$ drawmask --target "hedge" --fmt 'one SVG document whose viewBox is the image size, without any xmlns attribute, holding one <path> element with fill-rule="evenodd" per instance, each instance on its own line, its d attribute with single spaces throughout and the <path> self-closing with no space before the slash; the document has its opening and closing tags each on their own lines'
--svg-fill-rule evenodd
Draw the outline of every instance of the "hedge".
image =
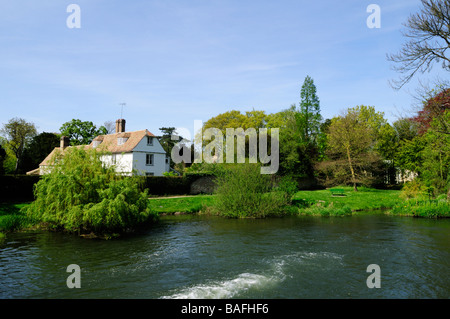
<svg viewBox="0 0 450 319">
<path fill-rule="evenodd" d="M 201 177 L 212 176 L 209 174 L 190 174 L 183 177 L 159 176 L 148 176 L 144 177 L 143 188 L 148 189 L 150 195 L 180 195 L 189 194 L 191 190 L 191 184 Z M 34 175 L 0 175 L 0 201 L 4 202 L 19 201 L 34 201 L 33 189 L 34 185 L 40 180 L 40 176 Z"/>
<path fill-rule="evenodd" d="M 34 175 L 0 175 L 0 201 L 8 202 L 15 201 L 34 201 L 33 189 L 34 185 L 40 180 L 40 176 Z"/>
</svg>

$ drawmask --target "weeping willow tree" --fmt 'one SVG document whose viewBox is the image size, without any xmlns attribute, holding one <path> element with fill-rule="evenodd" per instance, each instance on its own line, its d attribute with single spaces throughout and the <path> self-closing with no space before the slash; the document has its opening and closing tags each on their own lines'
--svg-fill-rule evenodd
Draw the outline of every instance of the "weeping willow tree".
<svg viewBox="0 0 450 319">
<path fill-rule="evenodd" d="M 52 228 L 65 230 L 71 232 L 86 233 L 93 232 L 97 234 L 112 233 L 119 233 L 131 230 L 141 224 L 155 220 L 157 215 L 149 210 L 147 191 L 141 191 L 139 176 L 129 177 L 119 176 L 115 171 L 114 166 L 105 166 L 100 159 L 103 154 L 93 150 L 86 150 L 80 147 L 72 147 L 64 150 L 64 154 L 57 154 L 53 159 L 54 165 L 49 174 L 44 175 L 34 188 L 35 201 L 24 209 L 30 217 L 40 222 L 46 223 Z"/>
</svg>

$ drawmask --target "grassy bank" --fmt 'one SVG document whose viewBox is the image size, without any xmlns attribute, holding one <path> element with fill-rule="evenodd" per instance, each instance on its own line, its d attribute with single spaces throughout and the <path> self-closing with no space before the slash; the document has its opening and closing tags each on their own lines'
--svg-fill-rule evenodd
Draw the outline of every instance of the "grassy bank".
<svg viewBox="0 0 450 319">
<path fill-rule="evenodd" d="M 0 232 L 6 232 L 18 230 L 24 228 L 29 227 L 33 225 L 33 221 L 29 219 L 22 210 L 20 209 L 30 204 L 28 203 L 0 203 Z"/>
<path fill-rule="evenodd" d="M 344 190 L 343 196 L 333 196 L 330 190 L 298 191 L 294 197 L 294 202 L 300 209 L 300 214 L 329 216 L 334 215 L 340 216 L 343 215 L 350 215 L 354 212 L 367 210 L 371 210 L 391 208 L 395 206 L 401 202 L 400 196 L 400 191 L 394 190 L 383 190 L 366 188 L 360 187 L 357 192 L 354 192 L 352 187 L 338 187 Z"/>
<path fill-rule="evenodd" d="M 450 203 L 444 199 L 426 200 L 421 200 L 411 199 L 398 204 L 394 207 L 391 212 L 393 215 L 404 216 L 420 217 L 435 218 L 450 218 Z"/>
<path fill-rule="evenodd" d="M 299 213 L 313 215 L 347 215 L 357 211 L 371 210 L 391 208 L 402 202 L 399 198 L 400 191 L 392 190 L 382 190 L 363 188 L 356 192 L 350 187 L 343 187 L 344 191 L 344 196 L 333 196 L 329 190 L 300 191 L 295 194 L 293 202 L 299 209 Z M 198 196 L 175 197 L 159 198 L 149 199 L 150 203 L 151 209 L 161 214 L 188 213 L 195 213 L 208 210 L 208 206 L 212 205 L 216 195 L 196 195 Z"/>
</svg>

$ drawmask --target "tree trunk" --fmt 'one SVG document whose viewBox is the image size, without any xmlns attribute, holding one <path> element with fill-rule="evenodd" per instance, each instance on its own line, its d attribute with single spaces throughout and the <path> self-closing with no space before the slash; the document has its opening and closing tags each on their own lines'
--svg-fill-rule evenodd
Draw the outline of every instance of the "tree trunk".
<svg viewBox="0 0 450 319">
<path fill-rule="evenodd" d="M 358 191 L 356 183 L 356 180 L 355 173 L 353 168 L 350 153 L 350 149 L 348 145 L 347 148 L 347 153 L 348 161 L 352 176 L 352 180 L 355 193 L 356 192 Z"/>
<path fill-rule="evenodd" d="M 19 166 L 19 158 L 17 158 L 15 166 L 14 175 L 17 175 Z"/>
<path fill-rule="evenodd" d="M 450 201 L 450 187 L 448 190 L 447 197 L 447 201 Z"/>
</svg>

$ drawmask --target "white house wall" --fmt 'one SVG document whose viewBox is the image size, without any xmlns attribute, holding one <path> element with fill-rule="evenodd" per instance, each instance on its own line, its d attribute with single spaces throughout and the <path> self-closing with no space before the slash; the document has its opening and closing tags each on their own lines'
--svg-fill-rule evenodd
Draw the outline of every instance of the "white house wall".
<svg viewBox="0 0 450 319">
<path fill-rule="evenodd" d="M 115 153 L 117 154 L 107 155 L 101 156 L 101 160 L 104 164 L 108 166 L 115 165 L 116 167 L 116 172 L 127 174 L 131 174 L 133 167 L 133 154 L 131 153 Z M 115 158 L 115 164 L 113 161 L 114 156 Z"/>
<path fill-rule="evenodd" d="M 153 141 L 152 145 L 147 145 L 147 137 L 144 137 L 136 146 L 133 150 L 133 168 L 138 174 L 142 175 L 146 175 L 147 173 L 151 173 L 155 176 L 162 176 L 164 172 L 170 170 L 166 164 L 166 154 L 163 148 L 156 137 L 153 137 Z M 146 154 L 153 154 L 153 165 L 146 165 Z"/>
<path fill-rule="evenodd" d="M 146 175 L 147 173 L 151 173 L 155 176 L 162 176 L 166 170 L 165 159 L 165 154 L 145 152 L 133 152 L 133 168 L 136 173 L 140 175 Z M 146 165 L 146 154 L 150 154 L 149 153 L 154 155 L 153 161 L 153 165 Z"/>
<path fill-rule="evenodd" d="M 127 175 L 133 172 L 140 175 L 144 175 L 151 174 L 155 176 L 162 176 L 164 172 L 169 171 L 170 168 L 169 163 L 166 163 L 166 154 L 164 150 L 157 139 L 153 137 L 153 145 L 147 145 L 147 137 L 144 137 L 130 153 L 118 153 L 111 155 L 102 156 L 101 161 L 107 165 L 114 165 L 112 158 L 115 156 L 116 171 Z M 146 154 L 153 154 L 153 165 L 146 165 Z"/>
</svg>

